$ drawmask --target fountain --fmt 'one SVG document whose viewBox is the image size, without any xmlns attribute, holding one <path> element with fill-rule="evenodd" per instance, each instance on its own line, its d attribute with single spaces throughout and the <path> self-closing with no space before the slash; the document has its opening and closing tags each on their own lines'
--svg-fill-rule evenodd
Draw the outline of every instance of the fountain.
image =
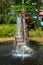
<svg viewBox="0 0 43 65">
<path fill-rule="evenodd" d="M 15 57 L 21 57 L 23 60 L 25 58 L 33 55 L 33 50 L 29 47 L 27 45 L 28 39 L 26 30 L 26 26 L 25 19 L 23 17 L 19 16 L 17 16 L 17 26 L 18 30 L 15 37 L 16 49 L 17 50 L 12 50 L 12 55 Z"/>
</svg>

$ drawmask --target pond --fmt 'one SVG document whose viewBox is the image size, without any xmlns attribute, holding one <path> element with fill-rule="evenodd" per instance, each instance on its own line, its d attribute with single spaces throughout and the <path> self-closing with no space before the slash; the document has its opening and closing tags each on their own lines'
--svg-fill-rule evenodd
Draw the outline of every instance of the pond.
<svg viewBox="0 0 43 65">
<path fill-rule="evenodd" d="M 12 53 L 12 49 L 14 49 L 14 44 L 9 44 L 7 45 L 0 45 L 0 65 L 43 65 L 43 46 L 34 44 L 35 45 L 31 44 L 33 45 L 30 44 L 30 46 L 29 44 L 30 48 L 34 49 L 35 53 L 33 56 L 25 58 L 24 60 L 21 58 L 12 56 L 11 51 Z"/>
</svg>

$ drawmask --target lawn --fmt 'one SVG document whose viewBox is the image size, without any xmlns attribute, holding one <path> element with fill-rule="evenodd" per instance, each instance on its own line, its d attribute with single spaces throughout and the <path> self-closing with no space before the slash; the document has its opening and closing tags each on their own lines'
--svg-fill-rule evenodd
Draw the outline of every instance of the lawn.
<svg viewBox="0 0 43 65">
<path fill-rule="evenodd" d="M 17 30 L 17 28 L 16 24 L 4 24 L 0 25 L 0 36 L 1 38 L 6 37 L 13 37 L 15 34 Z"/>
</svg>

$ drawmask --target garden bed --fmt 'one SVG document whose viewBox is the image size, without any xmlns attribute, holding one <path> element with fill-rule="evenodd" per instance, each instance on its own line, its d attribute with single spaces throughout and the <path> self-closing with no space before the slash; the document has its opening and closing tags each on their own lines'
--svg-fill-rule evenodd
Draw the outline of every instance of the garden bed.
<svg viewBox="0 0 43 65">
<path fill-rule="evenodd" d="M 17 30 L 16 26 L 17 28 L 16 24 L 1 24 L 0 27 L 0 37 L 3 37 L 1 38 L 6 37 L 10 37 L 14 36 Z"/>
<path fill-rule="evenodd" d="M 38 37 L 36 36 L 41 37 L 43 36 L 43 30 L 42 32 L 41 27 L 37 28 L 36 30 L 32 29 L 29 31 L 29 36 L 34 37 Z"/>
<path fill-rule="evenodd" d="M 43 36 L 32 36 L 34 37 L 29 37 L 29 40 L 33 40 L 39 42 L 37 43 L 43 45 Z"/>
<path fill-rule="evenodd" d="M 6 45 L 4 44 L 12 44 L 13 43 L 15 39 L 13 38 L 0 38 L 0 45 L 2 44 Z"/>
<path fill-rule="evenodd" d="M 10 44 L 14 43 L 15 39 L 14 37 L 9 37 L 7 38 L 0 38 L 0 44 Z M 29 40 L 39 42 L 37 43 L 43 45 L 43 37 L 29 37 Z"/>
</svg>

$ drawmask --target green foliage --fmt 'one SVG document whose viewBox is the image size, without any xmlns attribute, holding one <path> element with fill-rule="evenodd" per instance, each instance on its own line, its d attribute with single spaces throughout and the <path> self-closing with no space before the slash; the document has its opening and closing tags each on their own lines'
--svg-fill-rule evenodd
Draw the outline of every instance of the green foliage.
<svg viewBox="0 0 43 65">
<path fill-rule="evenodd" d="M 26 3 L 32 5 L 32 3 L 35 3 L 41 5 L 42 1 L 40 0 L 27 0 Z"/>
<path fill-rule="evenodd" d="M 5 22 L 2 18 L 0 21 L 0 24 L 4 24 Z"/>
<path fill-rule="evenodd" d="M 17 30 L 17 26 L 14 24 L 8 24 L 10 25 L 3 24 L 5 25 L 0 25 L 0 37 L 9 37 L 14 36 Z"/>
<path fill-rule="evenodd" d="M 15 4 L 22 4 L 22 0 L 14 0 L 15 2 Z"/>
<path fill-rule="evenodd" d="M 9 24 L 12 19 L 12 17 L 11 16 L 7 16 L 3 19 L 5 20 L 5 24 Z"/>
<path fill-rule="evenodd" d="M 5 16 L 4 19 L 0 19 L 0 24 L 16 24 L 16 17 L 10 16 Z"/>
<path fill-rule="evenodd" d="M 41 0 L 27 0 L 26 3 L 28 6 L 31 6 L 31 9 L 30 8 L 27 8 L 30 9 L 30 12 L 32 10 L 33 15 L 35 13 L 35 11 L 37 9 L 37 18 L 39 14 L 40 7 L 42 6 L 43 3 L 42 2 Z M 34 6 L 34 8 L 32 6 Z M 36 3 L 36 4 L 35 3 Z M 34 9 L 35 8 L 35 9 Z"/>
<path fill-rule="evenodd" d="M 21 13 L 18 11 L 22 11 L 22 5 L 15 5 L 14 7 L 15 11 Z"/>
<path fill-rule="evenodd" d="M 25 5 L 25 8 L 28 12 L 29 10 L 31 14 L 32 11 L 34 14 L 35 8 L 35 6 L 30 5 L 32 6 Z"/>
<path fill-rule="evenodd" d="M 11 19 L 10 24 L 16 24 L 17 22 L 16 23 L 16 18 L 12 18 L 12 21 Z"/>
<path fill-rule="evenodd" d="M 32 36 L 43 36 L 43 30 L 42 32 L 41 27 L 40 27 L 35 30 L 33 30 L 29 31 L 29 35 Z"/>
<path fill-rule="evenodd" d="M 26 3 L 22 4 L 22 0 L 7 0 L 3 1 L 5 0 L 0 0 L 0 14 L 5 15 L 0 17 L 1 18 L 6 22 L 4 23 L 10 23 L 11 21 L 11 23 L 15 22 L 13 17 L 11 16 L 4 16 L 7 15 L 10 13 L 11 15 L 12 11 L 11 10 L 15 11 L 12 13 L 14 14 L 14 12 L 17 13 L 17 14 L 23 11 L 23 7 L 24 9 L 24 11 L 29 13 L 30 12 L 32 14 L 36 14 L 35 9 L 36 11 L 36 6 L 32 5 L 32 2 L 37 2 L 35 3 L 39 4 L 39 8 L 40 7 L 42 3 L 41 0 L 24 0 L 24 2 Z M 3 6 L 2 7 L 2 5 L 3 5 Z M 13 6 L 13 7 L 12 8 L 12 6 Z M 37 12 L 37 14 L 38 14 L 38 13 Z M 37 7 L 38 7 L 38 6 L 37 6 Z"/>
</svg>

